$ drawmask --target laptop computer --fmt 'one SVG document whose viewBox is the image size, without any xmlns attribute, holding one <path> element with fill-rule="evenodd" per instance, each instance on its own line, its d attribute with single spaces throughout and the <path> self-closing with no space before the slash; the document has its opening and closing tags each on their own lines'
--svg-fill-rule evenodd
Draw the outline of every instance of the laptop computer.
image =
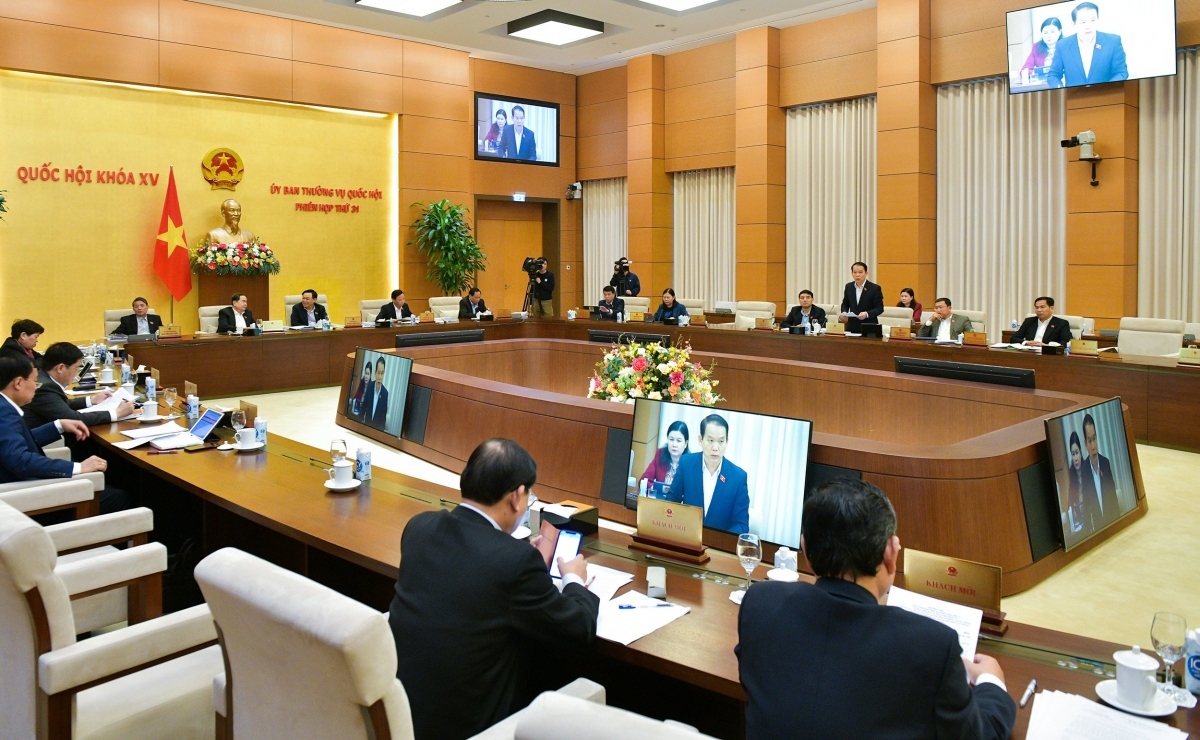
<svg viewBox="0 0 1200 740">
<path fill-rule="evenodd" d="M 187 432 L 177 433 L 151 439 L 150 445 L 159 450 L 180 449 L 204 444 L 205 439 L 219 423 L 223 415 L 219 410 L 207 409 Z"/>
</svg>

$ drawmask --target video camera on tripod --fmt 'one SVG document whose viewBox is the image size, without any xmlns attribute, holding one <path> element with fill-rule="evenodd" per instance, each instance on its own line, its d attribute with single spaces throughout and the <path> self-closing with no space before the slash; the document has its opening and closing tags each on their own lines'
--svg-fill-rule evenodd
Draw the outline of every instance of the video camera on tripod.
<svg viewBox="0 0 1200 740">
<path fill-rule="evenodd" d="M 535 280 L 537 275 L 546 262 L 543 258 L 526 257 L 523 262 L 522 269 L 529 277 L 522 310 L 524 312 L 528 312 L 533 305 L 534 297 Z"/>
</svg>

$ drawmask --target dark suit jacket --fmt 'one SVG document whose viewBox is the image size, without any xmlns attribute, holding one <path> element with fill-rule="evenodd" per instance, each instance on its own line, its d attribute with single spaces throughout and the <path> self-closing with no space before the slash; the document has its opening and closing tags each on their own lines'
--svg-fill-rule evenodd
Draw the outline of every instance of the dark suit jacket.
<svg viewBox="0 0 1200 740">
<path fill-rule="evenodd" d="M 471 304 L 468 296 L 464 296 L 460 301 L 459 308 L 459 319 L 470 319 L 479 314 L 488 310 L 484 301 L 481 296 L 473 314 Z"/>
<path fill-rule="evenodd" d="M 748 533 L 749 498 L 746 472 L 727 459 L 723 460 L 717 483 L 707 512 L 704 517 L 704 526 L 738 534 Z M 684 504 L 703 507 L 704 501 L 702 452 L 687 453 L 681 458 L 671 491 L 672 495 Z"/>
<path fill-rule="evenodd" d="M 1058 42 L 1056 53 L 1047 75 L 1050 88 L 1063 87 L 1065 77 L 1065 86 L 1088 85 L 1129 79 L 1126 58 L 1120 35 L 1096 32 L 1095 47 L 1089 71 L 1085 76 L 1080 50 L 1078 35 L 1066 36 Z"/>
<path fill-rule="evenodd" d="M 1053 315 L 1050 319 L 1042 338 L 1043 343 L 1056 342 L 1066 346 L 1073 338 L 1069 322 Z M 1038 325 L 1038 319 L 1034 316 L 1025 319 L 1019 329 L 1013 335 L 1011 340 L 1014 344 L 1026 341 L 1033 341 L 1036 336 Z"/>
<path fill-rule="evenodd" d="M 853 333 L 860 333 L 862 323 L 878 323 L 878 317 L 883 313 L 884 307 L 883 292 L 879 285 L 867 280 L 864 284 L 861 300 L 856 298 L 856 287 L 853 281 L 846 284 L 844 291 L 844 296 L 840 311 L 858 314 L 864 312 L 868 313 L 868 319 L 864 321 L 854 318 L 847 320 L 846 331 Z"/>
<path fill-rule="evenodd" d="M 308 319 L 307 312 L 302 303 L 297 303 L 292 307 L 289 325 L 293 327 L 300 326 L 308 326 Z M 328 318 L 328 314 L 324 306 L 318 303 L 314 303 L 314 312 L 318 322 Z"/>
<path fill-rule="evenodd" d="M 14 338 L 8 336 L 0 346 L 0 356 L 20 356 L 31 360 L 36 367 L 41 367 L 41 362 L 42 354 L 34 350 L 32 359 L 29 357 Z"/>
<path fill-rule="evenodd" d="M 43 425 L 31 430 L 23 421 L 20 415 L 6 399 L 0 399 L 0 484 L 29 480 L 71 477 L 75 466 L 70 461 L 51 459 L 44 454 L 41 447 L 59 439 L 61 435 L 53 423 Z"/>
<path fill-rule="evenodd" d="M 533 699 L 535 679 L 562 651 L 589 643 L 595 636 L 599 599 L 580 584 L 567 585 L 560 593 L 553 583 L 541 555 L 535 548 L 495 528 L 476 512 L 461 506 L 452 511 L 427 512 L 415 516 L 404 529 L 401 545 L 403 556 L 389 617 L 398 653 L 397 675 L 407 691 L 417 740 L 468 738 L 525 706 Z"/>
<path fill-rule="evenodd" d="M 223 333 L 232 332 L 236 331 L 236 320 L 234 310 L 232 306 L 228 306 L 220 310 L 218 317 L 217 333 Z M 256 322 L 251 312 L 248 308 L 243 314 L 244 319 L 247 327 Z"/>
<path fill-rule="evenodd" d="M 376 321 L 383 320 L 392 320 L 400 318 L 411 318 L 412 312 L 409 308 L 406 302 L 402 308 L 401 315 L 397 317 L 394 302 L 390 301 L 382 306 L 380 311 L 376 318 Z"/>
<path fill-rule="evenodd" d="M 640 279 L 635 273 L 630 272 L 624 275 L 615 272 L 610 279 L 609 285 L 615 289 L 618 298 L 626 297 L 627 292 L 634 297 L 639 296 L 641 288 Z"/>
<path fill-rule="evenodd" d="M 388 391 L 386 386 L 371 379 L 363 396 L 363 402 L 360 412 L 363 422 L 382 430 L 386 428 L 386 420 L 388 408 Z M 378 406 L 375 406 L 376 392 L 379 398 Z M 374 413 L 371 412 L 374 406 Z"/>
<path fill-rule="evenodd" d="M 536 143 L 533 131 L 527 127 L 523 127 L 522 138 L 519 149 L 516 143 L 515 129 L 514 125 L 507 125 L 500 140 L 499 156 L 514 159 L 537 160 Z"/>
<path fill-rule="evenodd" d="M 116 333 L 128 336 L 132 336 L 137 334 L 137 318 L 136 314 L 130 314 L 122 317 Z M 155 314 L 147 314 L 146 318 L 149 326 L 149 333 L 154 334 L 163 324 L 162 319 Z"/>
<path fill-rule="evenodd" d="M 774 738 L 971 738 L 983 740 L 1008 738 L 1017 713 L 1013 699 L 996 685 L 969 686 L 956 632 L 936 621 L 892 607 L 880 606 L 869 591 L 851 582 L 820 578 L 816 584 L 765 582 L 751 586 L 740 608 L 738 656 L 741 682 L 746 692 L 746 737 L 750 740 Z M 864 680 L 879 687 L 863 700 Z"/>
<path fill-rule="evenodd" d="M 781 328 L 785 330 L 793 326 L 801 326 L 803 323 L 803 309 L 799 306 L 795 306 L 791 310 L 786 318 L 781 323 Z M 822 327 L 826 326 L 827 320 L 826 313 L 824 309 L 814 304 L 809 308 L 809 318 L 810 322 L 814 320 Z"/>
<path fill-rule="evenodd" d="M 62 419 L 69 419 L 81 421 L 87 425 L 106 424 L 111 422 L 111 415 L 106 411 L 87 411 L 87 399 L 83 397 L 69 399 L 61 387 L 43 371 L 39 373 L 40 386 L 35 393 L 33 400 L 21 410 L 25 411 L 24 422 L 31 429 Z"/>
<path fill-rule="evenodd" d="M 1111 469 L 1110 461 L 1104 455 L 1098 455 L 1101 484 L 1101 489 L 1098 493 L 1093 490 L 1095 486 L 1090 457 L 1084 457 L 1082 475 L 1085 491 L 1090 490 L 1098 495 L 1103 510 L 1102 514 L 1097 510 L 1094 515 L 1097 528 L 1103 527 L 1117 518 L 1120 514 L 1115 482 Z M 1085 494 L 1085 501 L 1088 500 Z"/>
<path fill-rule="evenodd" d="M 602 307 L 610 310 L 606 313 L 602 312 L 601 315 L 602 320 L 616 320 L 616 313 L 625 313 L 625 306 L 624 301 L 620 298 L 616 298 L 611 302 L 600 301 L 597 305 L 598 308 Z"/>
</svg>

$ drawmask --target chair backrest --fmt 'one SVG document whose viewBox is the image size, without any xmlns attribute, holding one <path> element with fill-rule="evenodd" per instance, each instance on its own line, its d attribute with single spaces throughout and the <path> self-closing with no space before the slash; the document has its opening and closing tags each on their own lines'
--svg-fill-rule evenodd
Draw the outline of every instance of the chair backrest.
<svg viewBox="0 0 1200 740">
<path fill-rule="evenodd" d="M 891 306 L 893 307 L 885 307 L 883 312 L 877 321 L 882 325 L 888 326 L 905 327 L 912 326 L 913 309 L 909 308 Z"/>
<path fill-rule="evenodd" d="M 735 313 L 734 330 L 751 330 L 755 328 L 755 318 L 767 318 L 771 319 L 775 318 L 776 304 L 772 302 L 744 301 L 738 301 Z"/>
<path fill-rule="evenodd" d="M 295 295 L 285 295 L 284 300 L 284 315 L 283 319 L 286 324 L 290 319 L 292 310 L 295 305 L 301 302 L 302 294 Z M 328 314 L 328 298 L 326 294 L 318 294 L 317 303 L 325 307 Z M 333 321 L 332 316 L 329 321 Z"/>
<path fill-rule="evenodd" d="M 1200 323 L 1185 323 L 1185 334 L 1190 334 L 1196 339 L 1200 339 Z"/>
<path fill-rule="evenodd" d="M 0 737 L 35 737 L 37 722 L 37 661 L 40 650 L 63 648 L 75 642 L 74 618 L 67 590 L 54 572 L 57 559 L 56 550 L 48 534 L 34 521 L 5 503 L 0 502 L 0 625 L 0 665 L 4 666 L 5 676 L 0 698 Z M 37 645 L 38 618 L 44 618 L 49 629 L 50 645 Z M 44 616 L 34 613 L 31 603 L 38 603 L 44 611 Z"/>
<path fill-rule="evenodd" d="M 962 310 L 953 307 L 953 313 L 967 317 L 971 321 L 972 327 L 972 331 L 977 332 L 987 332 L 987 313 L 982 311 Z"/>
<path fill-rule="evenodd" d="M 104 311 L 103 319 L 105 330 L 105 336 L 111 335 L 118 330 L 122 318 L 133 313 L 132 309 L 110 309 Z M 153 308 L 149 308 L 147 313 L 157 315 L 157 311 Z"/>
<path fill-rule="evenodd" d="M 1183 335 L 1185 331 L 1185 325 L 1183 321 L 1149 318 L 1123 317 L 1120 322 L 1120 330 L 1118 336 L 1118 350 L 1121 354 L 1163 356 L 1177 355 L 1182 347 Z"/>
<path fill-rule="evenodd" d="M 221 309 L 227 307 L 221 304 L 216 306 L 201 306 L 198 311 L 200 332 L 205 333 L 216 333 L 218 324 L 218 315 Z"/>
<path fill-rule="evenodd" d="M 650 302 L 650 298 L 642 296 L 625 296 L 623 299 L 626 313 L 638 312 L 647 313 L 651 313 Z"/>
<path fill-rule="evenodd" d="M 658 740 L 711 740 L 711 736 L 701 734 L 686 726 L 654 719 L 621 709 L 554 692 L 545 692 L 539 696 L 522 712 L 514 733 L 515 740 L 558 740 L 565 737 L 574 740 L 623 740 L 627 738 L 654 738 Z"/>
<path fill-rule="evenodd" d="M 428 300 L 430 310 L 438 318 L 457 318 L 459 314 L 459 308 L 461 297 L 457 296 L 443 296 L 439 297 L 430 297 Z"/>
<path fill-rule="evenodd" d="M 693 315 L 703 314 L 705 307 L 705 302 L 703 299 L 687 298 L 677 298 L 678 302 L 687 308 L 689 315 Z"/>
<path fill-rule="evenodd" d="M 840 311 L 840 304 L 821 304 L 813 303 L 821 308 L 826 312 L 828 322 L 835 322 Z"/>
<path fill-rule="evenodd" d="M 232 714 L 233 737 L 279 737 L 284 727 L 295 728 L 298 717 L 304 717 L 303 735 L 307 737 L 369 738 L 371 734 L 365 709 L 381 704 L 392 739 L 413 738 L 410 708 L 404 689 L 396 678 L 397 654 L 387 616 L 313 581 L 235 548 L 224 548 L 206 557 L 195 567 L 195 576 L 219 629 L 229 669 L 226 678 L 231 698 L 226 711 Z"/>
<path fill-rule="evenodd" d="M 1068 321 L 1074 339 L 1081 339 L 1087 319 L 1083 316 L 1067 315 L 1057 315 L 1057 317 Z M 1026 315 L 1026 318 L 1036 317 L 1031 313 Z"/>
<path fill-rule="evenodd" d="M 362 322 L 366 324 L 374 322 L 376 317 L 385 305 L 391 302 L 391 298 L 384 298 L 380 299 L 359 300 L 359 308 Z"/>
</svg>

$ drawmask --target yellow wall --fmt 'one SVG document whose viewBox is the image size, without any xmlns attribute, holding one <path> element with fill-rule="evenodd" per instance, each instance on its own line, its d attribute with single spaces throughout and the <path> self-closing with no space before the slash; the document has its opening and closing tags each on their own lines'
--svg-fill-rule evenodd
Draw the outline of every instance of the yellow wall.
<svg viewBox="0 0 1200 740">
<path fill-rule="evenodd" d="M 232 196 L 243 205 L 243 225 L 272 246 L 280 257 L 283 271 L 271 279 L 272 317 L 281 319 L 283 296 L 311 287 L 328 294 L 333 320 L 357 313 L 358 300 L 386 296 L 397 279 L 398 138 L 396 117 L 9 72 L 0 72 L 0 190 L 7 190 L 10 211 L 0 225 L 0 319 L 33 318 L 49 329 L 41 347 L 49 342 L 100 337 L 102 310 L 129 306 L 134 295 L 145 295 L 162 316 L 171 314 L 169 294 L 152 269 L 152 254 L 166 191 L 168 168 L 173 165 L 189 244 L 194 247 L 209 229 L 220 225 L 219 203 Z M 201 177 L 200 160 L 217 146 L 235 150 L 245 161 L 245 175 L 235 192 L 214 189 Z M 272 184 L 382 191 L 380 200 L 271 194 Z M 159 173 L 157 185 L 98 184 L 98 171 Z M 175 306 L 175 317 L 185 333 L 197 328 L 197 284 L 194 278 L 192 293 Z M 297 202 L 357 204 L 358 214 L 297 212 Z M 17 170 L 46 164 L 59 169 L 60 182 L 20 181 Z M 63 171 L 80 166 L 93 171 L 91 184 L 66 183 Z"/>
</svg>

